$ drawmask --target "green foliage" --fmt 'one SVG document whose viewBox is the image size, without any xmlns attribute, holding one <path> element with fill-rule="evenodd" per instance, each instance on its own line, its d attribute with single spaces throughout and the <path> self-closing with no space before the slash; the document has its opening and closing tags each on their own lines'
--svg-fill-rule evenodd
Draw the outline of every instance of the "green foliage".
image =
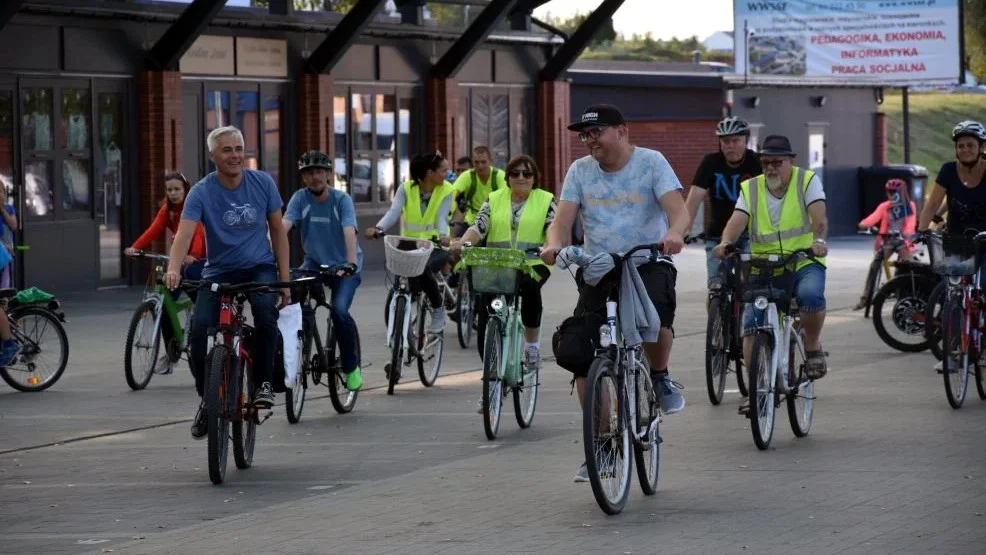
<svg viewBox="0 0 986 555">
<path fill-rule="evenodd" d="M 911 163 L 926 167 L 933 178 L 942 163 L 954 160 L 954 147 L 950 137 L 951 130 L 958 121 L 970 119 L 978 121 L 986 121 L 986 96 L 980 94 L 912 93 L 909 96 Z M 899 92 L 894 94 L 887 94 L 881 109 L 888 115 L 888 160 L 891 164 L 904 162 L 903 141 L 902 97 Z"/>
<path fill-rule="evenodd" d="M 968 62 L 968 68 L 980 82 L 986 82 L 986 3 L 982 0 L 964 0 L 964 14 L 965 52 Z"/>
</svg>

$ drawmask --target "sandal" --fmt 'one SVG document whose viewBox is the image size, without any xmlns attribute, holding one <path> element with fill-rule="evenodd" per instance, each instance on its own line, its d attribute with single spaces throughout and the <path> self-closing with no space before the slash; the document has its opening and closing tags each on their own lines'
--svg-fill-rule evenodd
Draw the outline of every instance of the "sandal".
<svg viewBox="0 0 986 555">
<path fill-rule="evenodd" d="M 811 380 L 817 380 L 825 376 L 827 372 L 827 366 L 826 361 L 827 353 L 821 350 L 805 351 L 806 360 L 805 369 L 806 376 Z"/>
</svg>

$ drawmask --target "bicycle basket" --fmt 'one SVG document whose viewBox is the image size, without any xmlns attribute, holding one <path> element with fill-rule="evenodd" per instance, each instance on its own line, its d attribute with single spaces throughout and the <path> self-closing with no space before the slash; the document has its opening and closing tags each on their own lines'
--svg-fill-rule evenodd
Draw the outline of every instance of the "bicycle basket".
<svg viewBox="0 0 986 555">
<path fill-rule="evenodd" d="M 939 235 L 933 234 L 928 237 L 927 243 L 932 265 L 932 270 L 936 273 L 943 276 L 968 276 L 974 273 L 979 261 L 979 255 L 977 245 L 971 237 L 960 235 Z"/>
<path fill-rule="evenodd" d="M 749 255 L 743 255 L 740 274 L 743 287 L 743 301 L 750 304 L 758 297 L 764 297 L 778 305 L 779 310 L 786 311 L 792 291 L 790 290 L 794 282 L 792 277 L 795 270 L 797 261 L 785 261 L 786 256 L 791 253 L 777 253 L 754 257 Z"/>
<path fill-rule="evenodd" d="M 533 272 L 527 264 L 524 253 L 520 250 L 476 247 L 464 249 L 461 262 L 457 265 L 457 269 L 467 267 L 472 290 L 477 293 L 497 295 L 501 294 L 510 295 L 516 294 L 520 281 L 520 274 L 525 273 L 529 274 Z"/>
<path fill-rule="evenodd" d="M 430 240 L 417 239 L 406 237 L 389 235 L 384 237 L 386 264 L 386 270 L 395 275 L 411 278 L 419 276 L 425 272 L 429 258 L 434 248 L 434 244 Z M 402 250 L 402 243 L 412 242 L 416 247 L 412 250 Z"/>
</svg>

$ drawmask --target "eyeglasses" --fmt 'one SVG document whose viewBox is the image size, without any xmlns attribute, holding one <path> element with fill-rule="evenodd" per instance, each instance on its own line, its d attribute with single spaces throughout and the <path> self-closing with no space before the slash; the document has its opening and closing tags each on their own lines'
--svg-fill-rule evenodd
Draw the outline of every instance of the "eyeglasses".
<svg viewBox="0 0 986 555">
<path fill-rule="evenodd" d="M 761 160 L 761 164 L 763 168 L 779 168 L 785 163 L 786 159 L 779 159 L 777 160 Z"/>
<path fill-rule="evenodd" d="M 604 133 L 608 126 L 601 126 L 588 129 L 579 133 L 578 136 L 583 143 L 589 140 L 596 140 Z"/>
<path fill-rule="evenodd" d="M 530 179 L 534 177 L 534 172 L 530 170 L 526 170 L 514 169 L 509 172 L 509 177 L 514 178 L 519 178 L 522 176 L 525 178 Z"/>
</svg>

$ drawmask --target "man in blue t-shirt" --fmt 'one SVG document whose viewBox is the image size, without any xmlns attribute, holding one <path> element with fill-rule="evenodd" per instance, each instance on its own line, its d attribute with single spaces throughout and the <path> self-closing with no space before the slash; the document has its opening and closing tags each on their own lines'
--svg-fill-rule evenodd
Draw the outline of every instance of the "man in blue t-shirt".
<svg viewBox="0 0 986 555">
<path fill-rule="evenodd" d="M 303 268 L 317 271 L 321 266 L 342 267 L 326 283 L 332 292 L 331 315 L 339 342 L 342 368 L 346 375 L 346 387 L 351 391 L 359 390 L 362 383 L 360 364 L 357 348 L 357 329 L 350 310 L 356 290 L 361 282 L 362 252 L 357 241 L 357 223 L 352 199 L 347 193 L 329 188 L 327 183 L 333 167 L 329 157 L 320 151 L 311 151 L 302 155 L 298 163 L 301 180 L 306 187 L 295 192 L 289 201 L 284 218 L 286 231 L 297 225 L 300 229 L 305 256 Z M 320 300 L 324 300 L 324 290 L 320 284 L 311 288 L 311 294 Z"/>
<path fill-rule="evenodd" d="M 164 277 L 165 285 L 172 289 L 179 286 L 181 265 L 197 225 L 202 222 L 206 232 L 207 261 L 202 276 L 208 282 L 234 284 L 253 282 L 285 282 L 290 279 L 289 247 L 281 215 L 282 202 L 274 180 L 267 173 L 244 168 L 244 140 L 240 129 L 231 126 L 214 129 L 207 137 L 210 159 L 217 168 L 189 190 L 171 251 L 168 269 Z M 256 374 L 260 384 L 253 393 L 253 406 L 268 410 L 274 403 L 272 383 L 278 332 L 278 307 L 276 294 L 257 292 L 249 295 L 256 336 L 253 355 Z M 207 330 L 218 324 L 219 298 L 206 285 L 198 293 L 190 335 L 191 367 L 201 402 L 191 428 L 192 437 L 200 440 L 207 432 L 204 392 Z M 290 302 L 290 288 L 281 289 L 281 307 Z"/>
</svg>

